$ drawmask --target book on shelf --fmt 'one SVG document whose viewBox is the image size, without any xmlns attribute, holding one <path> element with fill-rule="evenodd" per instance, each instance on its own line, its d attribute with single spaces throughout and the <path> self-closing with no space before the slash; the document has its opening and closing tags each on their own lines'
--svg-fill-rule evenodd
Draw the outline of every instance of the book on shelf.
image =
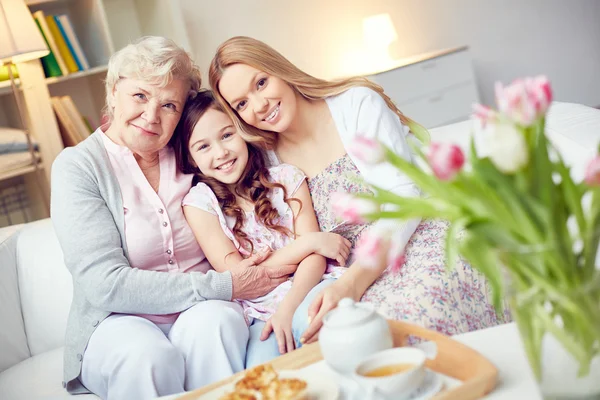
<svg viewBox="0 0 600 400">
<path fill-rule="evenodd" d="M 78 66 L 73 57 L 65 39 L 62 34 L 53 15 L 45 15 L 47 25 L 53 37 L 56 44 L 61 57 L 63 60 L 69 72 L 71 73 L 79 71 Z"/>
<path fill-rule="evenodd" d="M 81 139 L 83 140 L 90 136 L 91 133 L 85 123 L 82 115 L 76 106 L 73 100 L 70 96 L 61 96 L 60 99 L 66 110 L 73 122 Z"/>
<path fill-rule="evenodd" d="M 43 11 L 40 10 L 33 13 L 33 16 L 41 30 L 43 35 L 47 42 L 48 46 L 50 50 L 53 54 L 61 71 L 61 75 L 67 76 L 70 72 L 65 63 L 59 51 L 58 47 L 54 38 L 47 23 L 46 17 Z"/>
<path fill-rule="evenodd" d="M 86 70 L 90 69 L 88 61 L 82 49 L 78 39 L 74 31 L 73 27 L 69 18 L 65 13 L 61 15 L 55 15 L 54 17 L 57 24 L 68 46 L 79 69 L 80 70 Z"/>
<path fill-rule="evenodd" d="M 53 109 L 57 117 L 59 128 L 63 142 L 65 147 L 70 146 L 74 146 L 82 140 L 77 131 L 77 129 L 74 125 L 69 115 L 60 98 L 61 97 L 52 97 L 51 102 Z"/>
<path fill-rule="evenodd" d="M 9 80 L 10 78 L 9 74 L 8 65 L 1 65 L 0 68 L 0 82 L 3 81 Z M 12 72 L 13 76 L 15 79 L 19 77 L 18 69 L 17 69 L 16 65 L 12 64 L 11 67 Z"/>
<path fill-rule="evenodd" d="M 60 68 L 56 58 L 54 54 L 43 30 L 40 23 L 37 18 L 33 18 L 40 31 L 49 51 L 49 54 L 41 58 L 41 60 L 44 71 L 46 77 L 55 77 L 62 76 L 62 72 Z"/>
<path fill-rule="evenodd" d="M 64 146 L 73 146 L 90 136 L 91 130 L 85 122 L 83 117 L 77 108 L 74 102 L 70 96 L 55 96 L 51 98 L 51 102 L 59 123 L 59 127 L 63 140 Z"/>
</svg>

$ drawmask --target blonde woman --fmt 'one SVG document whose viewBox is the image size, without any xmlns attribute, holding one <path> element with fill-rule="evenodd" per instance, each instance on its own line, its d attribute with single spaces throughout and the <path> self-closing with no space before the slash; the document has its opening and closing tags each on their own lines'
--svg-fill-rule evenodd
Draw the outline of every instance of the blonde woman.
<svg viewBox="0 0 600 400">
<path fill-rule="evenodd" d="M 302 71 L 275 50 L 264 43 L 248 37 L 233 37 L 218 48 L 209 70 L 209 81 L 217 97 L 249 141 L 261 143 L 269 152 L 273 163 L 285 163 L 297 166 L 307 175 L 314 207 L 321 230 L 339 232 L 353 243 L 370 225 L 336 226 L 329 199 L 333 192 L 372 192 L 371 188 L 355 178 L 360 178 L 403 196 L 419 196 L 419 191 L 412 181 L 389 166 L 367 166 L 346 151 L 357 134 L 381 140 L 408 161 L 413 159 L 406 140 L 409 134 L 408 121 L 379 86 L 361 77 L 330 81 L 315 78 Z M 347 297 L 370 302 L 390 318 L 408 320 L 448 334 L 454 334 L 493 325 L 499 322 L 488 299 L 488 290 L 485 280 L 466 263 L 460 262 L 451 273 L 445 273 L 443 239 L 447 226 L 444 222 L 411 220 L 395 226 L 395 239 L 400 246 L 405 246 L 406 262 L 398 272 L 389 271 L 384 261 L 376 268 L 362 268 L 360 260 L 354 261 L 347 272 L 318 296 L 309 308 L 308 317 L 312 322 L 300 340 L 308 342 L 316 339 L 324 314 L 335 307 L 341 298 Z"/>
<path fill-rule="evenodd" d="M 77 146 L 65 149 L 55 160 L 52 170 L 51 216 L 64 255 L 65 263 L 73 278 L 73 297 L 65 341 L 63 386 L 71 393 L 93 392 L 103 399 L 148 399 L 193 389 L 224 378 L 244 369 L 248 332 L 241 307 L 229 300 L 254 298 L 264 295 L 286 280 L 296 267 L 253 267 L 261 258 L 243 260 L 227 272 L 218 273 L 212 269 L 184 217 L 181 205 L 191 186 L 192 177 L 177 170 L 175 156 L 170 143 L 187 101 L 196 94 L 200 86 L 200 73 L 187 53 L 170 40 L 159 37 L 145 37 L 115 53 L 109 61 L 106 83 L 106 97 L 109 122 Z"/>
</svg>

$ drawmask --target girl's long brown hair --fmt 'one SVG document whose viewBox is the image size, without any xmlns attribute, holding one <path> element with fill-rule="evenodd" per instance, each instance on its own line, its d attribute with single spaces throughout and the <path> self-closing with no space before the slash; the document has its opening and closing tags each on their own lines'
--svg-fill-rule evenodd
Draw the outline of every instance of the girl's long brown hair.
<svg viewBox="0 0 600 400">
<path fill-rule="evenodd" d="M 237 203 L 236 195 L 250 201 L 254 206 L 254 212 L 259 221 L 269 229 L 291 236 L 293 232 L 277 223 L 280 216 L 269 199 L 269 194 L 277 188 L 282 189 L 284 199 L 289 205 L 291 201 L 296 201 L 302 206 L 301 200 L 294 198 L 288 198 L 286 189 L 282 184 L 272 181 L 263 151 L 251 143 L 247 143 L 249 153 L 248 162 L 232 193 L 228 186 L 214 178 L 205 176 L 196 165 L 190 153 L 189 144 L 192 133 L 199 119 L 211 108 L 221 112 L 225 112 L 223 108 L 216 100 L 212 92 L 207 89 L 198 93 L 196 97 L 187 103 L 180 121 L 171 140 L 174 149 L 179 170 L 183 173 L 194 174 L 193 185 L 202 182 L 208 185 L 215 194 L 223 213 L 227 216 L 233 217 L 236 221 L 232 230 L 234 235 L 240 244 L 251 253 L 255 250 L 253 243 L 243 231 L 244 221 L 244 211 Z"/>
<path fill-rule="evenodd" d="M 271 75 L 279 78 L 286 82 L 296 91 L 309 100 L 317 100 L 340 94 L 351 88 L 360 86 L 370 88 L 379 94 L 391 110 L 399 117 L 401 122 L 406 125 L 418 125 L 399 110 L 390 98 L 384 92 L 383 88 L 363 77 L 353 77 L 331 81 L 316 78 L 302 71 L 277 51 L 263 42 L 249 37 L 239 36 L 228 39 L 219 46 L 211 63 L 209 71 L 209 82 L 216 98 L 220 103 L 239 129 L 246 134 L 245 138 L 249 141 L 258 143 L 265 148 L 273 149 L 277 141 L 277 136 L 275 132 L 261 130 L 246 123 L 239 116 L 229 105 L 219 92 L 219 83 L 226 68 L 235 64 L 245 64 Z M 414 135 L 423 135 L 419 129 Z M 419 137 L 418 138 L 427 142 L 427 138 Z"/>
</svg>

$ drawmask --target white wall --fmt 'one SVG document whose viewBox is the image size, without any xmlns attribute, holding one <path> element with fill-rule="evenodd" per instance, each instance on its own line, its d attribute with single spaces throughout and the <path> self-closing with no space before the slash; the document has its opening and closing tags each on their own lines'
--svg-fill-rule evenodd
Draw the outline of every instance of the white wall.
<svg viewBox="0 0 600 400">
<path fill-rule="evenodd" d="M 600 0 L 297 0 L 180 0 L 193 53 L 205 73 L 217 45 L 233 35 L 247 35 L 262 40 L 274 47 L 305 71 L 317 76 L 327 78 L 353 74 L 365 69 L 364 46 L 362 40 L 362 18 L 379 13 L 390 13 L 399 38 L 389 49 L 396 58 L 418 53 L 465 45 L 470 46 L 475 70 L 483 103 L 493 103 L 493 83 L 499 80 L 507 83 L 517 77 L 544 73 L 550 77 L 558 100 L 600 106 Z"/>
</svg>

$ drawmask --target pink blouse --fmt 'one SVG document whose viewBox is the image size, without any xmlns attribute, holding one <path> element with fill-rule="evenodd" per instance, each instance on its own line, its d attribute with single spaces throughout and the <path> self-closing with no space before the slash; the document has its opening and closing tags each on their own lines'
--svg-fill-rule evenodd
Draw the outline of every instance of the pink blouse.
<svg viewBox="0 0 600 400">
<path fill-rule="evenodd" d="M 111 164 L 120 186 L 124 208 L 125 234 L 130 265 L 134 268 L 172 273 L 198 271 L 207 272 L 211 267 L 196 240 L 194 235 L 185 219 L 182 208 L 182 200 L 191 188 L 192 176 L 178 172 L 174 152 L 169 146 L 159 151 L 160 181 L 158 194 L 150 185 L 136 161 L 131 150 L 114 142 L 99 129 Z M 172 323 L 177 319 L 178 313 L 165 315 L 140 315 L 158 324 Z"/>
</svg>

